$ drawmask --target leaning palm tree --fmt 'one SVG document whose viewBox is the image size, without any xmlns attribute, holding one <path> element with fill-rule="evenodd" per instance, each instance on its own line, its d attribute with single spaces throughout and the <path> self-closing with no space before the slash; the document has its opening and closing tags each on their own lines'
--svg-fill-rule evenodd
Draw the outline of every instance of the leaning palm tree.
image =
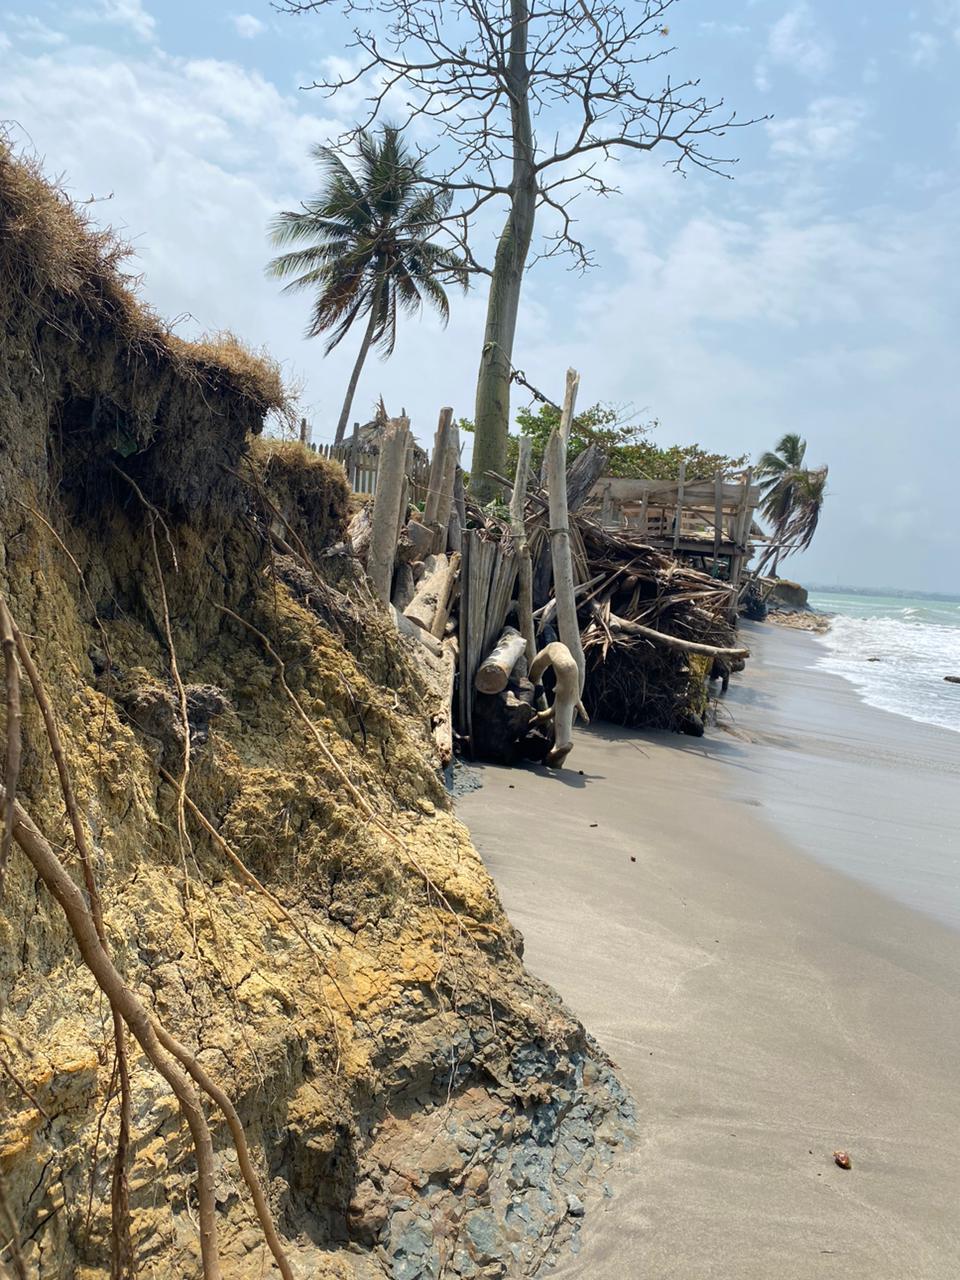
<svg viewBox="0 0 960 1280">
<path fill-rule="evenodd" d="M 761 481 L 761 511 L 772 527 L 771 539 L 756 571 L 757 577 L 772 560 L 771 575 L 775 577 L 780 560 L 786 555 L 807 549 L 811 543 L 819 523 L 826 494 L 828 471 L 826 466 L 813 469 L 804 467 L 806 443 L 797 433 L 788 433 L 781 438 L 774 451 L 764 453 L 758 464 L 757 471 Z"/>
<path fill-rule="evenodd" d="M 453 251 L 433 242 L 452 201 L 450 194 L 427 184 L 419 159 L 406 150 L 398 128 L 385 124 L 378 135 L 367 132 L 359 134 L 353 167 L 332 147 L 318 145 L 311 149 L 325 179 L 321 190 L 299 210 L 280 213 L 270 226 L 272 244 L 288 250 L 271 260 L 266 271 L 274 278 L 288 280 L 284 292 L 316 291 L 306 335 L 311 338 L 326 334 L 325 355 L 338 345 L 361 316 L 367 321 L 336 428 L 336 444 L 342 441 L 361 370 L 372 346 L 388 357 L 395 348 L 398 312 L 419 312 L 425 300 L 436 309 L 445 325 L 450 314 L 445 284 L 467 285 L 466 265 Z"/>
<path fill-rule="evenodd" d="M 774 451 L 766 451 L 760 459 L 757 468 L 757 474 L 761 482 L 761 510 L 763 515 L 776 529 L 790 514 L 794 499 L 795 482 L 803 467 L 807 442 L 796 433 L 787 433 L 779 441 Z"/>
</svg>

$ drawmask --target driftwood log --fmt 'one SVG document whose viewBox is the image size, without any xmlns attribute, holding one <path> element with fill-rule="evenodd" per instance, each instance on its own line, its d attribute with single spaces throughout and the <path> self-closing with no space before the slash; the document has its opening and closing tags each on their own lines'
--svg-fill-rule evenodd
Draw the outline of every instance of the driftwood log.
<svg viewBox="0 0 960 1280">
<path fill-rule="evenodd" d="M 390 605 L 391 615 L 400 634 L 420 642 L 436 657 L 442 657 L 442 645 L 427 631 L 418 626 L 403 614 Z"/>
<path fill-rule="evenodd" d="M 347 531 L 348 541 L 353 552 L 356 556 L 365 561 L 368 554 L 372 532 L 372 504 L 365 503 L 351 519 Z"/>
<path fill-rule="evenodd" d="M 640 636 L 681 651 L 713 657 L 728 658 L 748 658 L 750 654 L 748 649 L 741 647 L 720 647 L 698 642 L 689 641 L 654 629 L 635 622 L 631 622 L 611 614 L 606 624 L 611 632 Z"/>
<path fill-rule="evenodd" d="M 488 694 L 495 694 L 505 689 L 515 666 L 525 651 L 526 643 L 523 636 L 513 627 L 506 627 L 501 635 L 495 647 L 478 668 L 474 682 L 477 692 Z"/>
<path fill-rule="evenodd" d="M 397 554 L 399 561 L 412 563 L 421 560 L 432 552 L 434 537 L 434 531 L 417 519 L 412 519 L 405 525 L 398 543 Z"/>
<path fill-rule="evenodd" d="M 370 546 L 367 569 L 375 597 L 385 604 L 389 602 L 395 560 L 402 500 L 405 482 L 405 464 L 410 439 L 409 424 L 406 418 L 389 420 L 381 438 L 376 498 L 374 505 Z"/>
<path fill-rule="evenodd" d="M 450 572 L 450 562 L 445 554 L 430 555 L 424 562 L 424 573 L 417 585 L 416 592 L 411 602 L 404 611 L 406 617 L 429 633 L 442 598 L 447 594 Z"/>
<path fill-rule="evenodd" d="M 538 684 L 549 666 L 553 668 L 556 680 L 554 702 L 548 711 L 539 713 L 535 721 L 542 722 L 552 719 L 554 731 L 554 743 L 547 755 L 546 762 L 550 767 L 561 767 L 573 746 L 572 730 L 575 712 L 579 709 L 586 720 L 586 715 L 580 703 L 580 674 L 575 660 L 566 646 L 560 642 L 553 642 L 538 653 L 530 669 L 529 678 L 534 685 Z"/>
</svg>

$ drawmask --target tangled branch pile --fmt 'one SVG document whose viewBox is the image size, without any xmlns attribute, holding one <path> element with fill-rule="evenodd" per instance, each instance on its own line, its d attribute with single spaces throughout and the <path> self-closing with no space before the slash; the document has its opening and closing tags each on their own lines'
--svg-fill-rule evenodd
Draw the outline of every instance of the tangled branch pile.
<svg viewBox="0 0 960 1280">
<path fill-rule="evenodd" d="M 602 453 L 586 451 L 568 469 L 571 553 L 577 582 L 577 606 L 586 666 L 583 700 L 590 717 L 634 727 L 646 727 L 702 734 L 711 678 L 726 681 L 732 671 L 742 669 L 748 651 L 739 645 L 732 617 L 730 587 L 645 544 L 640 535 L 606 529 L 580 510 L 605 461 Z M 547 498 L 535 484 L 525 500 L 525 525 L 534 566 L 533 587 L 538 648 L 556 640 L 556 602 L 553 594 Z M 468 503 L 467 522 L 485 542 L 499 542 L 506 563 L 513 554 L 513 535 L 502 512 Z M 495 626 L 511 617 L 510 586 L 499 595 Z M 530 741 L 528 754 L 540 759 L 542 743 Z"/>
<path fill-rule="evenodd" d="M 594 522 L 581 518 L 578 524 L 592 584 L 579 606 L 587 668 L 585 700 L 590 715 L 616 723 L 702 734 L 709 677 L 724 678 L 743 666 L 747 651 L 739 647 L 730 616 L 730 588 L 623 533 L 607 531 Z"/>
</svg>

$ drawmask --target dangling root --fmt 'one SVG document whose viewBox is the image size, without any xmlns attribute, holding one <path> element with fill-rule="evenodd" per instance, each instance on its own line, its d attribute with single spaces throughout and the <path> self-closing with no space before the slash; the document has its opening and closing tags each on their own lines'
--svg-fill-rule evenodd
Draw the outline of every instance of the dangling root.
<svg viewBox="0 0 960 1280">
<path fill-rule="evenodd" d="M 0 597 L 0 629 L 4 659 L 7 721 L 6 726 L 6 746 L 4 782 L 7 797 L 2 816 L 2 832 L 0 836 L 0 896 L 2 896 L 5 870 L 13 837 L 14 806 L 21 762 L 21 720 L 22 716 L 19 683 L 20 677 L 15 644 L 10 628 L 10 618 L 5 602 Z"/>
<path fill-rule="evenodd" d="M 13 796 L 13 836 L 64 912 L 83 958 L 110 1002 L 117 1038 L 118 1061 L 125 1056 L 121 1023 L 128 1025 L 147 1056 L 177 1096 L 191 1132 L 196 1154 L 201 1256 L 204 1280 L 221 1280 L 213 1181 L 213 1150 L 210 1132 L 193 1080 L 221 1109 L 232 1135 L 242 1173 L 252 1197 L 265 1238 L 284 1280 L 294 1280 L 247 1147 L 242 1125 L 230 1099 L 187 1050 L 151 1016 L 115 968 L 109 956 L 89 842 L 79 816 L 74 790 L 51 706 L 35 665 L 1 595 L 0 600 L 0 637 L 6 652 L 12 642 L 24 666 L 42 712 L 61 783 L 61 788 L 83 866 L 90 902 L 89 912 L 80 891 L 49 843 Z M 120 1184 L 124 1211 L 126 1198 L 125 1147 L 128 1134 L 123 1139 L 123 1163 L 119 1174 L 115 1164 L 114 1185 Z M 118 1248 L 115 1257 L 114 1274 L 121 1277 L 125 1254 Z M 0 792 L 5 809 L 12 802 L 4 785 Z"/>
<path fill-rule="evenodd" d="M 205 831 L 247 884 L 265 898 L 291 927 L 310 952 L 318 969 L 321 980 L 321 991 L 337 1045 L 338 1069 L 342 1049 L 336 1020 L 322 987 L 322 980 L 325 976 L 333 985 L 351 1014 L 356 1012 L 327 966 L 323 955 L 306 932 L 298 924 L 293 916 L 275 896 L 249 869 L 239 856 L 206 817 L 188 794 L 185 803 L 200 826 Z M 159 772 L 172 785 L 176 785 L 175 779 L 160 765 Z"/>
<path fill-rule="evenodd" d="M 186 790 L 190 774 L 191 756 L 190 726 L 186 691 L 180 674 L 172 631 L 164 576 L 160 562 L 156 538 L 156 523 L 158 519 L 164 531 L 176 569 L 177 561 L 169 529 L 155 505 L 149 501 L 135 481 L 115 463 L 111 463 L 112 468 L 130 485 L 146 511 L 153 559 L 161 601 L 165 638 L 168 651 L 171 672 L 177 692 L 183 740 L 183 759 L 181 775 L 177 785 L 177 830 L 184 882 L 184 898 L 186 910 L 191 922 L 195 950 L 197 945 L 196 928 L 190 912 L 190 884 L 186 851 L 193 853 L 185 818 Z"/>
<path fill-rule="evenodd" d="M 92 851 L 83 825 L 52 706 L 32 657 L 4 599 L 0 595 L 0 630 L 5 651 L 12 643 L 26 673 L 41 713 L 58 774 L 65 806 L 81 862 L 90 905 L 90 912 L 97 937 L 102 947 L 107 947 L 101 902 L 94 872 Z M 112 1016 L 120 1089 L 120 1117 L 118 1139 L 113 1168 L 111 1200 L 111 1262 L 112 1280 L 122 1280 L 131 1273 L 132 1255 L 129 1221 L 129 1199 L 126 1169 L 130 1134 L 131 1107 L 129 1077 L 122 1019 L 114 1006 Z M 16 803 L 7 786 L 7 812 Z M 18 716 L 16 722 L 18 739 L 20 726 Z"/>
<path fill-rule="evenodd" d="M 83 896 L 48 842 L 19 803 L 14 801 L 14 837 L 40 878 L 62 908 L 84 961 L 114 1009 L 134 1034 L 149 1061 L 167 1082 L 177 1098 L 189 1126 L 196 1154 L 201 1256 L 204 1280 L 222 1280 L 217 1239 L 212 1140 L 196 1088 L 182 1068 L 163 1051 L 150 1014 L 119 974 L 99 938 Z"/>
</svg>

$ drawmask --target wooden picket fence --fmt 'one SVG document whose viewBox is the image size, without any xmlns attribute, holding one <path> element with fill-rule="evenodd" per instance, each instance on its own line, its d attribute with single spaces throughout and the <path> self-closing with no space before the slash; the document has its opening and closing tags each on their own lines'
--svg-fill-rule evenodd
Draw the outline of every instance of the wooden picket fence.
<svg viewBox="0 0 960 1280">
<path fill-rule="evenodd" d="M 379 448 L 364 446 L 350 441 L 339 444 L 311 444 L 310 448 L 326 458 L 340 462 L 347 474 L 353 493 L 360 495 L 372 495 L 376 493 L 379 464 Z M 430 469 L 429 460 L 412 456 L 408 459 L 407 476 L 410 485 L 409 500 L 417 504 L 425 502 L 427 495 Z"/>
</svg>

